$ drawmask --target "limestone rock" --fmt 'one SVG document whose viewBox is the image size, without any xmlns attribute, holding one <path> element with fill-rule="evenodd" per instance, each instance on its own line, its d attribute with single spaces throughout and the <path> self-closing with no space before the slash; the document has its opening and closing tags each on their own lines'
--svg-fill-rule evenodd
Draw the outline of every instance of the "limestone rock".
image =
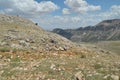
<svg viewBox="0 0 120 80">
<path fill-rule="evenodd" d="M 84 74 L 80 71 L 81 72 L 77 72 L 75 75 L 75 76 L 74 80 L 85 80 Z"/>
<path fill-rule="evenodd" d="M 111 78 L 114 80 L 120 80 L 119 76 L 115 75 L 111 75 Z"/>
</svg>

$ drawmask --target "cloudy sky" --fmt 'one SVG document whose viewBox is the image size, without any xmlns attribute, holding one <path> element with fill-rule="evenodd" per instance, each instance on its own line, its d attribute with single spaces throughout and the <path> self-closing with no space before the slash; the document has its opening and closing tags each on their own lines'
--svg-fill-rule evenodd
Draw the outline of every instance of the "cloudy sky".
<svg viewBox="0 0 120 80">
<path fill-rule="evenodd" d="M 51 30 L 55 28 L 65 28 L 63 29 L 71 28 L 86 27 L 84 26 L 94 25 L 98 23 L 103 20 L 110 19 L 120 19 L 120 0 L 0 0 L 0 13 L 4 14 L 17 15 L 30 19 L 35 22 L 39 23 L 39 25 L 43 28 L 47 30 Z"/>
</svg>

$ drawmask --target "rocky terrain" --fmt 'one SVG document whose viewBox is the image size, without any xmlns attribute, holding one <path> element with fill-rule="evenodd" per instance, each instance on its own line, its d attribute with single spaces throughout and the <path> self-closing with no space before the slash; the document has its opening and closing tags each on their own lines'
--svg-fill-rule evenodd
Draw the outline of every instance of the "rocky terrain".
<svg viewBox="0 0 120 80">
<path fill-rule="evenodd" d="M 120 80 L 120 56 L 117 55 L 103 49 L 90 44 L 91 45 L 85 44 L 80 44 L 79 46 L 64 38 L 56 34 L 49 32 L 46 31 L 40 28 L 37 24 L 25 19 L 18 16 L 14 16 L 4 15 L 0 14 L 0 80 Z"/>
<path fill-rule="evenodd" d="M 49 53 L 43 52 L 37 52 L 25 51 L 7 52 L 0 52 L 0 80 L 120 80 L 120 56 L 106 52 L 106 51 L 99 49 L 101 51 L 99 51 L 98 50 L 98 48 L 92 47 L 96 49 L 92 51 L 91 48 L 87 49 L 88 48 L 82 48 L 72 49 L 67 51 L 63 51 L 47 52 Z M 93 52 L 96 51 L 98 52 Z"/>
<path fill-rule="evenodd" d="M 22 18 L 18 16 L 12 16 L 0 14 L 0 48 L 3 49 L 4 48 L 9 49 L 7 48 L 16 49 L 20 49 L 29 50 L 27 49 L 33 50 L 31 49 L 36 50 L 40 50 L 44 51 L 48 50 L 46 51 L 53 50 L 64 50 L 68 49 L 75 46 L 74 45 L 74 44 L 65 38 L 62 37 L 56 34 L 51 33 L 46 31 L 41 28 L 35 23 L 32 22 L 32 21 Z"/>
<path fill-rule="evenodd" d="M 112 20 L 107 20 L 103 21 L 98 24 L 94 26 L 81 27 L 77 29 L 65 29 L 67 30 L 59 29 L 55 29 L 52 31 L 63 36 L 75 42 L 92 42 L 101 41 L 116 40 L 120 40 L 120 19 L 114 19 Z"/>
</svg>

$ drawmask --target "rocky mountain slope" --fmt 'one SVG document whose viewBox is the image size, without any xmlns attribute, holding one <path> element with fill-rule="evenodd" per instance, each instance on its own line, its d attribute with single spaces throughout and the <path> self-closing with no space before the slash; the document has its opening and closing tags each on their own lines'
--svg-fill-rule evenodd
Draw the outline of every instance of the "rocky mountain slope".
<svg viewBox="0 0 120 80">
<path fill-rule="evenodd" d="M 89 26 L 82 28 L 84 27 L 81 27 L 77 29 L 68 29 L 64 30 L 60 29 L 55 29 L 52 31 L 63 36 L 73 41 L 78 42 L 82 41 L 84 42 L 99 41 L 114 40 L 120 40 L 120 19 L 114 19 L 112 20 L 107 20 L 103 21 L 98 24 L 94 26 Z"/>
<path fill-rule="evenodd" d="M 64 50 L 69 49 L 69 48 L 74 46 L 74 44 L 65 38 L 53 33 L 49 32 L 46 31 L 41 28 L 36 24 L 29 20 L 22 18 L 18 16 L 13 16 L 0 14 L 0 48 L 4 48 L 19 49 L 26 49 L 43 50 L 47 51 L 46 50 L 50 51 L 48 50 Z"/>
<path fill-rule="evenodd" d="M 83 44 L 79 45 L 82 47 L 76 47 L 76 45 L 70 41 L 56 34 L 48 32 L 42 29 L 36 24 L 30 21 L 23 18 L 17 16 L 13 16 L 5 15 L 0 14 L 0 80 L 120 80 L 120 56 L 113 54 L 109 51 L 104 50 L 100 48 L 90 44 Z M 69 33 L 70 32 L 72 32 L 72 30 L 67 30 L 69 31 L 67 32 L 63 30 L 61 30 L 65 33 L 69 35 L 66 36 L 73 36 L 73 34 Z M 13 51 L 10 50 L 13 49 Z M 67 37 L 70 38 L 72 37 Z"/>
</svg>

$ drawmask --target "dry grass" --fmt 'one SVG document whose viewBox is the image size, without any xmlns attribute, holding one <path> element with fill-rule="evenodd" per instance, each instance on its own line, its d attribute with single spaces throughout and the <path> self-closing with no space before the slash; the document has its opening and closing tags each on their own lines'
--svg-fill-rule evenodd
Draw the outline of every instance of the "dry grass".
<svg viewBox="0 0 120 80">
<path fill-rule="evenodd" d="M 119 73 L 120 75 L 120 57 L 115 55 L 105 54 L 97 54 L 93 52 L 86 49 L 79 48 L 75 48 L 77 49 L 74 49 L 66 51 L 60 51 L 44 52 L 38 51 L 40 52 L 28 51 L 21 51 L 13 53 L 9 52 L 4 52 L 6 53 L 0 52 L 0 61 L 1 59 L 0 66 L 0 80 L 39 80 L 72 80 L 75 73 L 81 71 L 85 76 L 86 80 L 103 80 L 103 79 L 105 75 L 112 75 L 112 74 L 120 76 Z M 105 78 L 104 80 L 109 80 L 110 79 Z"/>
<path fill-rule="evenodd" d="M 102 42 L 95 43 L 96 46 L 106 50 L 109 51 L 113 52 L 111 53 L 115 53 L 119 55 L 120 55 L 120 41 L 100 41 Z"/>
</svg>

